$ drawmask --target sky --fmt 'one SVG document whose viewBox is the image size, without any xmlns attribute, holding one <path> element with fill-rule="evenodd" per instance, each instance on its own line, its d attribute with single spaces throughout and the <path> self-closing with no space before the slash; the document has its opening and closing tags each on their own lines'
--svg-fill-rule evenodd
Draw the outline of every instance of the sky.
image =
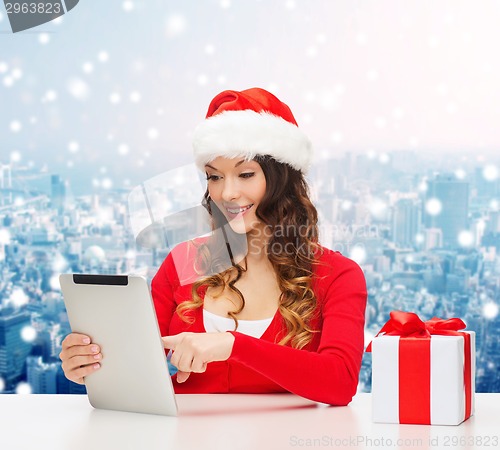
<svg viewBox="0 0 500 450">
<path fill-rule="evenodd" d="M 196 125 L 204 119 L 211 98 L 225 89 L 240 90 L 256 86 L 268 89 L 290 106 L 300 127 L 309 135 L 315 148 L 315 163 L 344 153 L 410 150 L 453 155 L 459 151 L 495 155 L 500 148 L 500 134 L 497 130 L 500 113 L 500 58 L 500 1 L 297 0 L 209 0 L 205 1 L 119 0 L 83 0 L 60 19 L 23 32 L 12 34 L 4 5 L 0 3 L 0 162 L 41 166 L 75 180 L 107 179 L 116 185 L 131 184 L 193 161 L 190 138 Z"/>
</svg>

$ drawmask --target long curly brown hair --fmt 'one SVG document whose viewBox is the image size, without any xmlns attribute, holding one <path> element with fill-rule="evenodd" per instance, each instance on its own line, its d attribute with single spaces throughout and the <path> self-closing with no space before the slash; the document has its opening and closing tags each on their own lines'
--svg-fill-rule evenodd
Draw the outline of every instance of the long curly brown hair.
<svg viewBox="0 0 500 450">
<path fill-rule="evenodd" d="M 256 215 L 270 230 L 266 253 L 275 271 L 281 294 L 279 300 L 279 311 L 284 320 L 287 331 L 278 343 L 284 345 L 288 343 L 295 348 L 302 348 L 308 344 L 316 331 L 311 328 L 311 322 L 316 311 L 317 301 L 312 285 L 313 266 L 321 253 L 321 247 L 318 243 L 318 214 L 309 197 L 309 189 L 302 172 L 276 160 L 270 156 L 259 156 L 254 158 L 262 168 L 266 181 L 266 191 L 264 197 L 256 209 Z M 224 215 L 211 199 L 207 188 L 202 202 L 212 218 L 212 229 L 217 232 L 207 241 L 198 245 L 197 271 L 201 274 L 211 274 L 200 278 L 192 285 L 192 298 L 178 305 L 176 310 L 181 319 L 191 323 L 195 319 L 188 313 L 204 305 L 200 293 L 202 287 L 218 288 L 214 298 L 218 298 L 226 288 L 236 293 L 241 302 L 238 309 L 228 313 L 238 327 L 237 315 L 245 308 L 244 296 L 235 284 L 242 276 L 246 270 L 245 247 L 238 248 L 238 239 L 232 239 L 227 235 L 233 233 Z M 232 265 L 228 268 L 223 261 L 229 255 Z"/>
</svg>

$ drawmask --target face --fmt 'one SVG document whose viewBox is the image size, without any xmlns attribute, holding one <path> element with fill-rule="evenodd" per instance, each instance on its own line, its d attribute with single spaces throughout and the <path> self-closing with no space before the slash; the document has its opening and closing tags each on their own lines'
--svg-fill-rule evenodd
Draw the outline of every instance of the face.
<svg viewBox="0 0 500 450">
<path fill-rule="evenodd" d="M 264 225 L 257 217 L 255 212 L 266 192 L 266 182 L 264 174 L 259 164 L 254 160 L 247 161 L 241 158 L 230 158 L 218 157 L 204 166 L 207 176 L 208 190 L 211 198 L 226 217 L 232 229 L 238 233 L 251 233 Z"/>
</svg>

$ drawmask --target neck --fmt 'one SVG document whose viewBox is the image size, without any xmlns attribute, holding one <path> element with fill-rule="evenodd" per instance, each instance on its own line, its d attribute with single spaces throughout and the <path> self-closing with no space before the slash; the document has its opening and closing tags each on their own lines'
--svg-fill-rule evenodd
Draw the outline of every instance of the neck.
<svg viewBox="0 0 500 450">
<path fill-rule="evenodd" d="M 247 233 L 247 243 L 248 247 L 247 260 L 258 263 L 267 262 L 268 260 L 266 251 L 266 247 L 268 242 L 268 238 L 261 233 Z"/>
</svg>

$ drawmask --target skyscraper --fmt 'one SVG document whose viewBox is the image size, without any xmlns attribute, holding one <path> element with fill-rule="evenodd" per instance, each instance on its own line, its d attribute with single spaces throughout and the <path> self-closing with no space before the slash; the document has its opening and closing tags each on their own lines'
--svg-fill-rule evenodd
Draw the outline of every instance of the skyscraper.
<svg viewBox="0 0 500 450">
<path fill-rule="evenodd" d="M 12 203 L 12 180 L 11 169 L 10 165 L 0 164 L 0 204 L 3 205 Z"/>
<path fill-rule="evenodd" d="M 51 175 L 51 206 L 56 209 L 60 212 L 64 209 L 66 198 L 66 185 L 59 175 Z"/>
<path fill-rule="evenodd" d="M 57 373 L 59 364 L 55 363 L 44 363 L 41 356 L 35 357 L 32 356 L 27 358 L 27 378 L 34 394 L 57 394 Z"/>
<path fill-rule="evenodd" d="M 437 228 L 441 229 L 443 236 L 443 245 L 446 247 L 455 248 L 459 247 L 458 237 L 461 232 L 468 229 L 469 183 L 458 179 L 453 175 L 437 175 L 434 179 L 429 181 L 426 196 L 427 203 L 431 200 L 440 202 L 441 211 L 425 211 L 425 224 L 426 228 Z"/>
<path fill-rule="evenodd" d="M 394 205 L 392 222 L 393 238 L 394 243 L 401 247 L 413 247 L 415 244 L 415 239 L 418 232 L 421 214 L 418 205 L 414 199 L 401 199 Z"/>
<path fill-rule="evenodd" d="M 32 346 L 31 344 L 22 339 L 21 332 L 23 328 L 31 323 L 30 315 L 24 311 L 16 311 L 11 308 L 7 307 L 0 310 L 0 375 L 4 380 L 8 390 L 13 386 L 13 385 L 25 372 L 24 368 L 27 356 L 30 354 Z"/>
</svg>

